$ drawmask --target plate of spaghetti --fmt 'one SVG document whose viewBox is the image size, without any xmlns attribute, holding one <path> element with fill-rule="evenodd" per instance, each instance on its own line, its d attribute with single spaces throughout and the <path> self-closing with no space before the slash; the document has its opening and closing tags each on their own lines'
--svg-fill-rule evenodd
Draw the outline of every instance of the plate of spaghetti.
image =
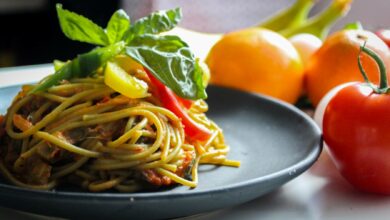
<svg viewBox="0 0 390 220">
<path fill-rule="evenodd" d="M 128 15 L 122 10 L 115 11 L 105 30 L 83 16 L 64 9 L 58 3 L 57 12 L 61 28 L 67 38 L 96 45 L 94 49 L 67 61 L 55 61 L 53 65 L 35 66 L 3 69 L 0 73 L 0 206 L 46 215 L 69 218 L 127 218 L 160 219 L 186 216 L 239 204 L 251 200 L 281 186 L 310 167 L 321 151 L 321 135 L 318 129 L 308 117 L 294 107 L 269 98 L 220 87 L 209 86 L 206 92 L 208 77 L 207 67 L 193 55 L 187 44 L 178 37 L 159 34 L 174 28 L 182 16 L 180 9 L 155 12 L 131 24 Z"/>
</svg>

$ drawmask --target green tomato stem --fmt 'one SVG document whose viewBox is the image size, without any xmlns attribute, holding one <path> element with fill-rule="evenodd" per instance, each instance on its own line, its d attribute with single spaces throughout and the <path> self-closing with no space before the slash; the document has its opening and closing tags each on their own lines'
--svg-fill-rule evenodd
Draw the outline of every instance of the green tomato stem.
<svg viewBox="0 0 390 220">
<path fill-rule="evenodd" d="M 290 37 L 297 34 L 302 33 L 307 33 L 312 34 L 322 39 L 326 38 L 332 25 L 340 18 L 344 16 L 349 10 L 352 0 L 333 0 L 329 7 L 322 12 L 318 15 L 310 19 L 304 24 L 298 27 L 286 29 L 281 32 L 280 33 L 286 37 Z"/>
<path fill-rule="evenodd" d="M 385 65 L 381 58 L 372 50 L 366 47 L 365 46 L 365 42 L 360 48 L 360 52 L 358 56 L 358 64 L 361 74 L 362 72 L 363 77 L 366 82 L 376 93 L 380 94 L 384 94 L 388 92 L 389 90 L 388 82 L 387 78 L 386 69 Z M 362 65 L 360 55 L 361 52 L 364 52 L 374 60 L 378 66 L 380 71 L 380 82 L 379 87 L 377 87 L 369 80 L 367 75 Z"/>
<path fill-rule="evenodd" d="M 261 27 L 278 32 L 287 28 L 292 28 L 297 27 L 301 25 L 306 22 L 307 16 L 314 4 L 315 0 L 296 0 L 296 2 L 288 8 L 279 12 L 275 15 L 269 18 L 265 21 L 256 26 Z"/>
</svg>

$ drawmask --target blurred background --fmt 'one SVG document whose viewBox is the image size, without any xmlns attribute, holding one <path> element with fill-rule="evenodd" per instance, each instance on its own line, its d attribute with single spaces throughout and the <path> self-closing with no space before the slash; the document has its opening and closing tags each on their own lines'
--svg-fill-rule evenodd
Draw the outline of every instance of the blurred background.
<svg viewBox="0 0 390 220">
<path fill-rule="evenodd" d="M 77 54 L 89 50 L 92 46 L 69 40 L 63 35 L 59 27 L 55 9 L 55 3 L 62 3 L 66 9 L 82 14 L 104 27 L 113 12 L 119 8 L 125 8 L 133 21 L 156 10 L 182 7 L 184 16 L 180 26 L 198 31 L 209 32 L 227 32 L 257 24 L 271 14 L 292 4 L 295 0 L 248 0 L 244 1 L 232 0 L 104 0 L 100 1 L 92 0 L 0 0 L 0 67 L 15 66 L 48 63 L 55 59 L 65 60 L 73 58 Z M 390 22 L 387 7 L 379 7 L 387 4 L 389 0 L 354 0 L 351 10 L 347 17 L 339 21 L 333 29 L 339 29 L 349 22 L 360 21 L 366 29 L 375 30 L 381 28 L 390 27 Z M 319 12 L 329 4 L 330 0 L 319 0 L 311 14 Z"/>
</svg>

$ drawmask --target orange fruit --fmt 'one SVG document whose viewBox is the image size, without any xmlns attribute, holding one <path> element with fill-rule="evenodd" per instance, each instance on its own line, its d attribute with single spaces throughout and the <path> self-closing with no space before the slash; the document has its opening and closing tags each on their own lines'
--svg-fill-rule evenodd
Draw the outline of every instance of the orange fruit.
<svg viewBox="0 0 390 220">
<path fill-rule="evenodd" d="M 384 42 L 371 32 L 362 30 L 344 30 L 335 33 L 326 39 L 321 48 L 312 55 L 306 67 L 305 73 L 306 81 L 306 88 L 308 96 L 315 107 L 326 93 L 336 86 L 347 82 L 356 81 L 364 81 L 363 77 L 358 68 L 358 55 L 360 50 L 360 46 L 366 41 L 366 47 L 367 47 L 373 50 L 382 58 L 389 70 L 390 65 L 390 54 L 389 50 Z M 379 71 L 377 66 L 373 60 L 365 54 L 362 54 L 362 63 L 364 68 L 367 73 L 370 80 L 375 83 L 378 83 L 379 79 Z"/>
<path fill-rule="evenodd" d="M 285 101 L 291 103 L 295 103 L 302 92 L 303 84 L 303 65 L 298 53 L 291 43 L 287 39 L 275 32 L 266 29 L 258 28 L 249 28 L 226 34 L 214 45 L 210 51 L 206 60 L 211 74 L 210 83 L 217 85 L 268 95 Z"/>
</svg>

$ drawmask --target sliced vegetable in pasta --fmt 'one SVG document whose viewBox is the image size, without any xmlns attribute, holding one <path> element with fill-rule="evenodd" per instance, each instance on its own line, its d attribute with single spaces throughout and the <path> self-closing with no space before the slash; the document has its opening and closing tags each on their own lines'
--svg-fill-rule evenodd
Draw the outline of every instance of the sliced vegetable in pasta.
<svg viewBox="0 0 390 220">
<path fill-rule="evenodd" d="M 225 142 L 222 130 L 206 116 L 208 107 L 204 99 L 208 76 L 202 74 L 207 68 L 200 65 L 185 42 L 176 36 L 160 36 L 155 34 L 173 29 L 182 17 L 180 9 L 156 12 L 131 24 L 128 15 L 122 10 L 115 11 L 105 30 L 86 18 L 56 5 L 61 27 L 65 35 L 71 39 L 98 45 L 95 49 L 64 62 L 54 61 L 55 73 L 47 77 L 36 84 L 23 86 L 4 116 L 0 116 L 0 174 L 10 182 L 20 187 L 42 190 L 49 190 L 64 184 L 73 184 L 92 192 L 111 190 L 130 192 L 179 184 L 195 188 L 198 183 L 198 167 L 202 164 L 212 164 L 238 167 L 240 162 L 227 159 L 229 148 Z"/>
</svg>

